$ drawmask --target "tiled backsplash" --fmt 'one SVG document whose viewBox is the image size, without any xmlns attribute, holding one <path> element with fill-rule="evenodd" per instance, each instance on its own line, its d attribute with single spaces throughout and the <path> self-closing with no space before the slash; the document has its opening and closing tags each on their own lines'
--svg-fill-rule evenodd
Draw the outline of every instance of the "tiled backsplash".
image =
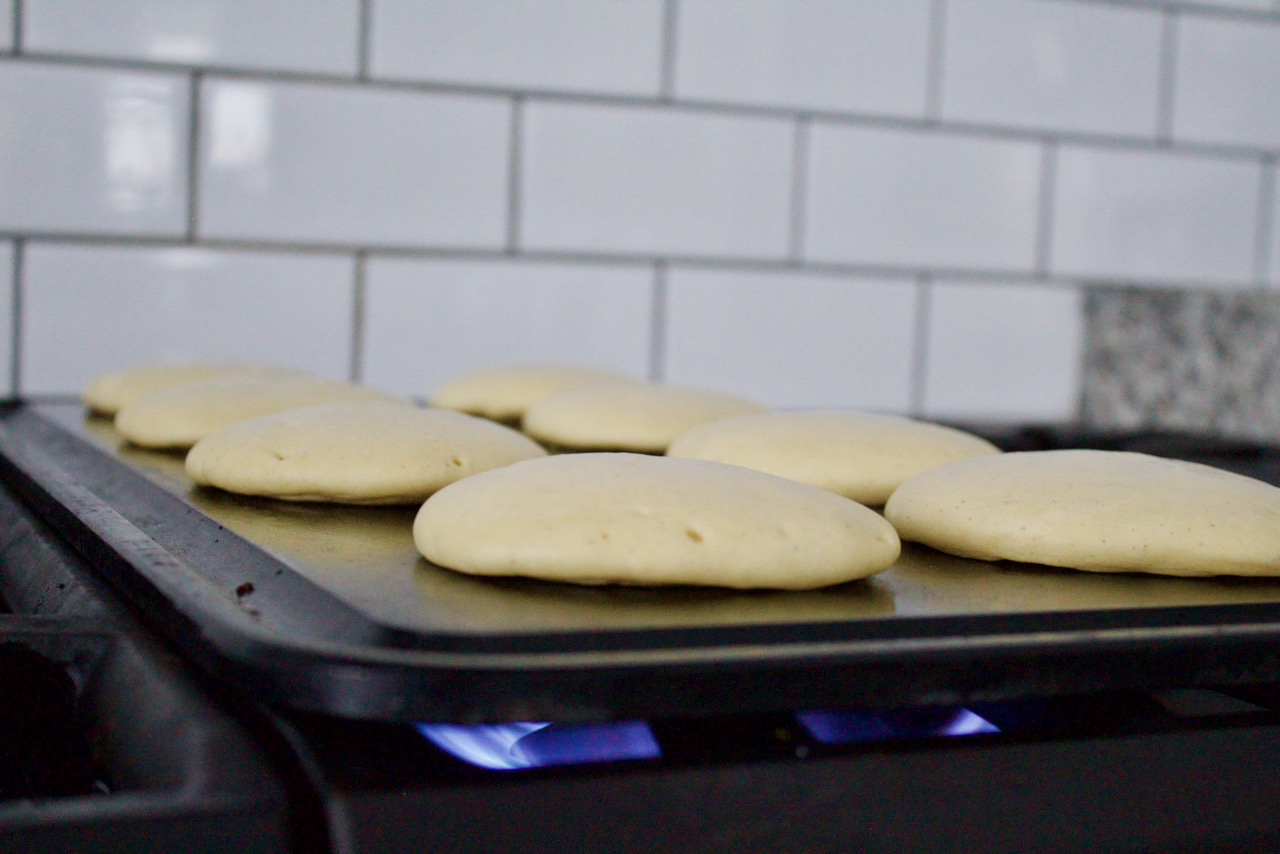
<svg viewBox="0 0 1280 854">
<path fill-rule="evenodd" d="M 1280 239 L 1275 163 L 1280 153 L 1280 0 L 467 0 L 0 0 L 0 271 L 0 374 L 15 394 L 71 394 L 98 372 L 153 359 L 240 358 L 284 363 L 420 396 L 459 370 L 510 361 L 572 361 L 745 394 L 769 405 L 858 407 L 952 418 L 1063 419 L 1078 414 L 1083 383 L 1096 381 L 1084 308 L 1091 293 L 1134 284 L 1185 296 L 1280 289 Z"/>
</svg>

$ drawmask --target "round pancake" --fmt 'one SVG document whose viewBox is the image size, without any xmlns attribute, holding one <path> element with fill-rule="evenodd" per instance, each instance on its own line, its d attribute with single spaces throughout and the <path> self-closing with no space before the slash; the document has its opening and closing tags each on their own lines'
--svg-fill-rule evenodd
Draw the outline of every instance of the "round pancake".
<svg viewBox="0 0 1280 854">
<path fill-rule="evenodd" d="M 223 377 L 281 374 L 302 376 L 302 372 L 274 366 L 240 364 L 187 363 L 183 364 L 149 364 L 101 375 L 88 384 L 82 392 L 82 400 L 92 411 L 105 416 L 113 416 L 125 405 L 151 392 L 185 383 Z"/>
<path fill-rule="evenodd" d="M 702 424 L 679 436 L 667 450 L 667 456 L 711 460 L 743 466 L 804 482 L 869 505 L 883 505 L 895 488 L 910 476 L 952 461 L 974 456 L 999 453 L 999 449 L 987 441 L 963 431 L 893 415 L 830 411 L 810 411 L 746 415 Z"/>
<path fill-rule="evenodd" d="M 444 410 L 430 410 L 393 403 L 374 402 L 325 404 L 284 411 L 236 423 L 208 435 L 195 444 L 185 458 L 186 471 L 195 483 L 237 493 L 291 500 L 367 504 L 419 503 L 447 484 L 487 470 L 546 454 L 545 450 L 519 432 L 487 420 Z"/>
<path fill-rule="evenodd" d="M 432 563 L 462 572 L 490 576 L 525 576 L 586 584 L 686 584 L 746 588 L 810 589 L 865 577 L 888 567 L 898 556 L 901 543 L 890 525 L 872 510 L 832 493 L 775 476 L 719 463 L 624 453 L 589 453 L 548 456 L 480 474 L 444 488 L 427 500 L 414 521 L 414 537 L 418 550 Z"/>
<path fill-rule="evenodd" d="M 1280 489 L 1254 479 L 1202 465 L 1127 452 L 1086 450 L 1022 452 L 971 458 L 927 471 L 904 482 L 889 499 L 884 513 L 903 539 L 917 541 L 949 553 L 986 560 L 1013 560 L 1100 572 L 1142 572 L 1186 576 L 1229 575 L 1260 576 L 1280 575 Z"/>
<path fill-rule="evenodd" d="M 408 407 L 408 402 L 388 394 L 352 384 L 309 377 L 276 375 L 220 378 L 182 384 L 150 393 L 123 407 L 117 414 L 114 423 L 118 433 L 133 444 L 150 448 L 184 449 L 190 447 L 206 435 L 236 422 L 289 409 L 324 403 L 347 401 L 397 401 Z"/>
<path fill-rule="evenodd" d="M 609 450 L 663 453 L 674 439 L 699 424 L 733 416 L 766 411 L 764 407 L 735 396 L 709 390 L 632 381 L 628 383 L 595 383 L 567 389 L 544 398 L 526 411 L 522 424 L 524 431 L 540 441 L 569 450 Z"/>
<path fill-rule="evenodd" d="M 517 423 L 529 406 L 553 393 L 576 386 L 601 381 L 635 381 L 632 377 L 619 373 L 577 366 L 531 365 L 487 368 L 460 375 L 442 384 L 430 397 L 430 406 L 464 412 L 506 422 Z"/>
</svg>

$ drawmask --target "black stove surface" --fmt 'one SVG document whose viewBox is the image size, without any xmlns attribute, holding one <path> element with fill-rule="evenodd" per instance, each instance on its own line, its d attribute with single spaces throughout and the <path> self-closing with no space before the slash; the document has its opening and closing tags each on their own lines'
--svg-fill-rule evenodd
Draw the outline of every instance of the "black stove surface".
<svg viewBox="0 0 1280 854">
<path fill-rule="evenodd" d="M 0 592 L 12 612 L 0 618 L 0 672 L 28 679 L 29 695 L 48 693 L 42 716 L 0 705 L 0 772 L 0 850 L 273 851 L 955 851 L 1264 851 L 1280 846 L 1280 685 L 1190 686 L 1159 690 L 1032 696 L 959 706 L 875 709 L 801 709 L 792 712 L 600 722 L 513 721 L 496 727 L 365 722 L 258 706 L 191 672 L 95 578 L 93 570 L 0 488 Z M 1065 426 L 977 429 L 1008 450 L 1091 447 L 1142 451 L 1216 465 L 1280 485 L 1280 453 L 1266 446 L 1166 433 L 1098 434 Z M 47 754 L 48 731 L 75 730 L 54 745 L 61 758 Z"/>
</svg>

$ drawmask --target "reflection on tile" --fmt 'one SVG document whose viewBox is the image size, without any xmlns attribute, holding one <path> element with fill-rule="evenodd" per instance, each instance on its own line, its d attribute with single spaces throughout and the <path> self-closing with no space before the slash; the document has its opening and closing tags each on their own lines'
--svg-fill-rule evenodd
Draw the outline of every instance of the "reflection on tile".
<svg viewBox="0 0 1280 854">
<path fill-rule="evenodd" d="M 783 0 L 684 0 L 679 7 L 679 33 L 675 66 L 677 96 L 686 98 L 919 117 L 924 115 L 930 4 L 925 0 L 851 0 L 796 3 Z"/>
<path fill-rule="evenodd" d="M 1210 284 L 1248 283 L 1253 275 L 1255 228 L 1260 176 L 1260 166 L 1251 162 L 1199 159 L 1188 155 L 1065 147 L 1059 152 L 1051 261 L 1054 272 L 1116 280 L 1199 282 Z"/>
<path fill-rule="evenodd" d="M 809 259 L 861 263 L 1027 270 L 1033 267 L 1041 155 L 1037 144 L 946 135 L 816 124 L 812 130 L 809 169 L 806 254 Z"/>
<path fill-rule="evenodd" d="M 524 248 L 716 256 L 781 257 L 786 254 L 791 186 L 792 129 L 782 120 L 711 115 L 674 110 L 533 103 L 527 108 L 524 131 L 523 184 L 520 233 Z"/>
<path fill-rule="evenodd" d="M 930 291 L 923 414 L 937 418 L 1066 421 L 1077 415 L 1082 339 L 1081 296 L 1075 289 L 1045 287 L 1023 284 L 938 283 Z"/>
<path fill-rule="evenodd" d="M 480 85 L 643 95 L 657 95 L 660 77 L 663 4 L 660 0 L 630 0 L 624 3 L 601 3 L 596 0 L 527 0 L 518 4 L 503 0 L 469 0 L 465 3 L 423 3 L 412 0 L 380 0 L 373 8 L 371 35 L 371 73 L 376 77 L 439 81 Z"/>
<path fill-rule="evenodd" d="M 17 230 L 156 235 L 182 234 L 186 218 L 186 178 L 189 86 L 179 75 L 74 68 L 13 62 L 0 65 L 0 215 L 0 228 Z"/>
<path fill-rule="evenodd" d="M 467 370 L 502 364 L 563 363 L 613 369 L 644 377 L 648 368 L 653 273 L 648 267 L 556 264 L 535 262 L 371 258 L 366 273 L 364 381 L 411 397 L 428 394 L 441 382 Z"/>
<path fill-rule="evenodd" d="M 310 0 L 306 4 L 287 0 L 201 0 L 197 2 L 157 2 L 153 0 L 115 0 L 95 3 L 82 0 L 25 0 L 23 7 L 23 46 L 31 51 L 205 65 L 354 74 L 356 66 L 360 0 Z"/>
<path fill-rule="evenodd" d="M 1091 4 L 1028 2 L 1021 0 L 954 0 L 948 5 L 943 110 L 944 118 L 1058 130 L 1155 136 L 1157 99 L 1162 17 L 1157 11 Z"/>
<path fill-rule="evenodd" d="M 1280 21 L 1265 25 L 1252 21 L 1238 21 L 1184 15 L 1180 20 L 1173 125 L 1175 139 L 1255 145 L 1274 149 L 1280 145 Z"/>
<path fill-rule="evenodd" d="M 337 380 L 347 377 L 350 361 L 352 320 L 353 260 L 346 256 L 232 252 L 190 248 L 144 248 L 28 243 L 24 257 L 22 383 L 24 393 L 76 393 L 96 374 L 151 361 L 237 360 L 294 366 Z"/>
<path fill-rule="evenodd" d="M 429 245 L 498 246 L 505 237 L 510 108 L 502 99 L 313 85 L 211 80 L 202 89 L 203 124 L 199 224 L 203 236 L 414 246 Z"/>
<path fill-rule="evenodd" d="M 707 271 L 676 269 L 668 277 L 665 379 L 673 383 L 701 386 L 739 394 L 772 407 L 791 408 L 835 407 L 904 412 L 909 408 L 917 289 L 913 280 L 849 279 L 815 275 Z"/>
<path fill-rule="evenodd" d="M 1118 288 L 1091 290 L 1085 302 L 1087 329 L 1083 382 L 1082 417 L 1089 424 L 1102 427 L 1176 429 L 1274 441 L 1280 438 L 1280 297 L 1274 293 L 1205 293 Z"/>
</svg>

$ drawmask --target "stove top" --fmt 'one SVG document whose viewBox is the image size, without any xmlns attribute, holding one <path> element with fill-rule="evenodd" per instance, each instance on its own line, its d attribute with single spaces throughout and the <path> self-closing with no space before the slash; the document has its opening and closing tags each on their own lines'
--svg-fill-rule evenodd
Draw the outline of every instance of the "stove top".
<svg viewBox="0 0 1280 854">
<path fill-rule="evenodd" d="M 9 610 L 0 620 L 0 669 L 49 697 L 40 716 L 16 710 L 8 720 L 7 800 L 0 800 L 0 847 L 6 850 L 289 851 L 498 851 L 1009 850 L 1273 850 L 1280 832 L 1275 763 L 1280 757 L 1280 688 L 1245 667 L 1225 666 L 1217 643 L 1185 647 L 1191 658 L 1182 664 L 1123 623 L 1132 607 L 1106 609 L 1130 642 L 1070 670 L 1036 649 L 994 680 L 978 661 L 950 697 L 903 703 L 878 691 L 888 680 L 936 679 L 953 661 L 891 661 L 880 671 L 825 659 L 812 678 L 864 684 L 812 691 L 778 671 L 778 696 L 806 696 L 811 702 L 720 708 L 667 668 L 651 676 L 645 689 L 679 694 L 673 702 L 641 704 L 644 714 L 555 715 L 546 698 L 526 705 L 539 714 L 468 720 L 445 714 L 370 718 L 275 701 L 246 688 L 236 675 L 205 667 L 174 634 L 174 612 L 148 603 L 146 590 L 122 590 L 101 567 L 102 554 L 77 544 L 6 475 L 0 488 L 0 592 Z M 1271 479 L 1279 456 L 1269 448 L 1160 434 L 1099 435 L 1061 426 L 986 430 L 1004 447 L 1118 447 L 1196 459 Z M 1251 588 L 1237 601 L 1183 601 L 1171 607 L 1162 633 L 1215 608 L 1212 636 L 1231 632 L 1222 608 L 1275 609 Z M 624 708 L 625 680 L 591 684 L 600 709 Z M 948 619 L 981 614 L 1015 622 L 1022 609 L 961 608 L 952 592 Z M 1060 612 L 1071 616 L 1081 595 L 1064 582 Z M 247 614 L 254 606 L 231 588 L 226 601 Z M 1052 588 L 1063 573 L 1031 574 L 1036 585 Z M 1261 641 L 1250 653 L 1262 661 L 1275 646 Z M 168 475 L 144 474 L 154 486 Z M 584 611 L 598 621 L 599 602 Z"/>
</svg>

